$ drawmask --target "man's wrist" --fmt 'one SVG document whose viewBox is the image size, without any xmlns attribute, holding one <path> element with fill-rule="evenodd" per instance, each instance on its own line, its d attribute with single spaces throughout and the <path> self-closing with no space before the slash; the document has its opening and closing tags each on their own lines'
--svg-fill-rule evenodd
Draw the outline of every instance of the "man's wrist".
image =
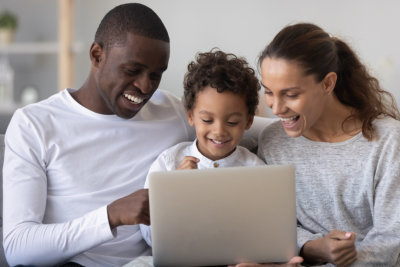
<svg viewBox="0 0 400 267">
<path fill-rule="evenodd" d="M 115 221 L 114 210 L 112 203 L 107 206 L 107 212 L 109 224 L 111 229 L 113 229 L 118 226 L 121 224 L 116 220 Z"/>
</svg>

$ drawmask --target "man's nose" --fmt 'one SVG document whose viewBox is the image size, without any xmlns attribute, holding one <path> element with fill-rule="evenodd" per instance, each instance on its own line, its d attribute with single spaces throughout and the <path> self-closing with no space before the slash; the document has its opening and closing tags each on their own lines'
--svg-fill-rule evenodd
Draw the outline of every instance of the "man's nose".
<svg viewBox="0 0 400 267">
<path fill-rule="evenodd" d="M 133 83 L 134 86 L 140 89 L 143 94 L 146 94 L 151 92 L 152 90 L 152 84 L 150 78 L 147 74 L 144 73 L 137 77 Z"/>
</svg>

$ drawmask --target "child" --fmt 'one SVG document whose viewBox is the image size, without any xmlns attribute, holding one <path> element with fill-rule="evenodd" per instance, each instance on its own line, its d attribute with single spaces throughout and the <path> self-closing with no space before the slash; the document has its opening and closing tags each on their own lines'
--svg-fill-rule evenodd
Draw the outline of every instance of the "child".
<svg viewBox="0 0 400 267">
<path fill-rule="evenodd" d="M 212 50 L 211 52 L 198 54 L 195 62 L 190 62 L 184 81 L 184 97 L 183 101 L 187 112 L 188 123 L 195 128 L 197 139 L 193 142 L 186 142 L 180 143 L 164 151 L 151 166 L 149 172 L 182 169 L 198 169 L 239 166 L 252 166 L 265 164 L 262 160 L 245 148 L 238 145 L 241 140 L 245 130 L 249 129 L 252 123 L 258 103 L 258 92 L 260 86 L 253 69 L 249 67 L 246 61 L 231 54 L 227 54 L 221 51 Z M 142 234 L 147 243 L 151 246 L 150 227 L 141 225 Z M 146 179 L 145 187 L 149 186 Z"/>
</svg>

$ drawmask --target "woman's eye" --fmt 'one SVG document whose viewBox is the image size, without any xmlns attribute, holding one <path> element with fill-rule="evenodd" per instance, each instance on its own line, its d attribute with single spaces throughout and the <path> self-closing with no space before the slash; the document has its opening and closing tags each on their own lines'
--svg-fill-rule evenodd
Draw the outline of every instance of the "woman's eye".
<svg viewBox="0 0 400 267">
<path fill-rule="evenodd" d="M 292 98 L 297 98 L 298 96 L 298 94 L 288 94 L 287 97 Z"/>
<path fill-rule="evenodd" d="M 272 95 L 272 92 L 270 91 L 266 91 L 265 89 L 264 94 L 268 95 Z"/>
</svg>

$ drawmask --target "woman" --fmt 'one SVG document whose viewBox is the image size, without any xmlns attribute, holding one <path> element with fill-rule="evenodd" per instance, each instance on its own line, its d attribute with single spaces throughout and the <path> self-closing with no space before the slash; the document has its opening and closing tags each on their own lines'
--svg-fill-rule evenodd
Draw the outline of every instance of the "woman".
<svg viewBox="0 0 400 267">
<path fill-rule="evenodd" d="M 316 25 L 303 23 L 285 27 L 263 51 L 259 59 L 266 103 L 280 120 L 266 128 L 260 137 L 259 144 L 259 156 L 269 164 L 293 164 L 296 168 L 296 180 L 299 253 L 306 263 L 318 265 L 328 263 L 340 266 L 354 265 L 352 266 L 389 266 L 400 265 L 400 131 L 399 113 L 392 96 L 381 88 L 377 80 L 371 76 L 350 47 L 338 38 L 332 37 Z"/>
</svg>

